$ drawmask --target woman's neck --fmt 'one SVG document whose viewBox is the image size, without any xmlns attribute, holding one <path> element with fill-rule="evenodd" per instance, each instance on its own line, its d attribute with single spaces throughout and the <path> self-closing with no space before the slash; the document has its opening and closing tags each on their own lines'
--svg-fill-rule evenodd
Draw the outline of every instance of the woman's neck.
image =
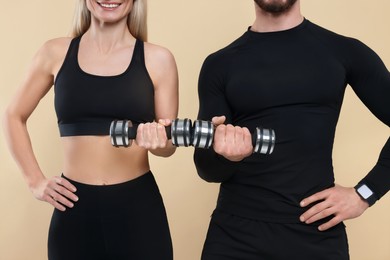
<svg viewBox="0 0 390 260">
<path fill-rule="evenodd" d="M 127 45 L 132 42 L 134 42 L 135 38 L 131 34 L 126 23 L 125 22 L 113 24 L 105 24 L 92 21 L 90 27 L 84 35 L 84 40 L 89 42 L 94 45 L 102 52 L 108 52 L 113 49 L 120 46 Z"/>
</svg>

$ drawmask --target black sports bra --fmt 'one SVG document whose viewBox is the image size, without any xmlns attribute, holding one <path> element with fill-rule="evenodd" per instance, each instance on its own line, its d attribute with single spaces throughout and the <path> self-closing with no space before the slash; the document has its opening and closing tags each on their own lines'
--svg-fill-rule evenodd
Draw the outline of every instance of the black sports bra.
<svg viewBox="0 0 390 260">
<path fill-rule="evenodd" d="M 55 107 L 61 137 L 62 136 L 95 135 L 108 135 L 111 121 L 115 119 L 130 119 L 134 124 L 153 121 L 155 119 L 154 98 L 154 87 L 145 65 L 144 54 L 144 43 L 136 39 L 133 55 L 129 65 L 125 72 L 121 74 L 113 76 L 102 76 L 94 75 L 84 72 L 80 67 L 78 61 L 78 53 L 81 36 L 72 40 L 63 64 L 57 75 L 54 88 L 55 94 Z"/>
</svg>

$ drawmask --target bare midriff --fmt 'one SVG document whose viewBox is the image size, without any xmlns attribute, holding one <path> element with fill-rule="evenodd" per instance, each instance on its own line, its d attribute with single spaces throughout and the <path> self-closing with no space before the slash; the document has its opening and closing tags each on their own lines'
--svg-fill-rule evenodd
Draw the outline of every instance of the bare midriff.
<svg viewBox="0 0 390 260">
<path fill-rule="evenodd" d="M 126 148 L 122 147 L 118 148 L 112 146 L 110 140 L 110 136 L 71 136 L 69 137 L 62 137 L 62 141 L 64 150 L 63 174 L 67 177 L 78 182 L 94 185 L 107 185 L 120 183 L 134 179 L 144 174 L 149 171 L 148 151 L 136 145 L 135 141 L 130 147 Z"/>
</svg>

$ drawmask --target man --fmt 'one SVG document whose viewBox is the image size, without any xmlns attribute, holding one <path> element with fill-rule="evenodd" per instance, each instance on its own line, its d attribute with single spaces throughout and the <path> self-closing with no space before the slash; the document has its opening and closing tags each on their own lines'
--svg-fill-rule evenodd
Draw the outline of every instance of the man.
<svg viewBox="0 0 390 260">
<path fill-rule="evenodd" d="M 204 62 L 199 79 L 199 119 L 212 120 L 216 128 L 212 150 L 195 149 L 194 159 L 199 175 L 208 182 L 221 182 L 217 206 L 212 217 L 202 255 L 202 260 L 259 260 L 312 259 L 341 260 L 349 259 L 348 244 L 345 228 L 342 221 L 357 217 L 390 189 L 390 138 L 386 143 L 375 166 L 355 187 L 343 187 L 335 184 L 331 157 L 336 126 L 346 86 L 350 85 L 362 101 L 376 117 L 389 126 L 390 74 L 381 60 L 373 51 L 359 41 L 336 34 L 320 27 L 305 19 L 300 13 L 300 0 L 255 0 L 256 18 L 252 26 L 241 37 L 225 48 L 209 56 Z M 276 131 L 276 143 L 274 152 L 270 155 L 252 154 L 251 133 L 257 126 L 272 128 Z"/>
</svg>

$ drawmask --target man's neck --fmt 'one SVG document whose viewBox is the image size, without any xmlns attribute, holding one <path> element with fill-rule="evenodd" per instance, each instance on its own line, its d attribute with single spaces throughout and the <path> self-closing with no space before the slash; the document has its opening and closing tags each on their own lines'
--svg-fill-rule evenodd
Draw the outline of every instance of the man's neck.
<svg viewBox="0 0 390 260">
<path fill-rule="evenodd" d="M 274 14 L 266 12 L 259 7 L 255 3 L 256 19 L 251 28 L 252 31 L 259 32 L 271 32 L 287 30 L 295 27 L 302 23 L 304 18 L 300 11 L 299 1 L 287 11 L 283 13 L 279 14 Z"/>
</svg>

